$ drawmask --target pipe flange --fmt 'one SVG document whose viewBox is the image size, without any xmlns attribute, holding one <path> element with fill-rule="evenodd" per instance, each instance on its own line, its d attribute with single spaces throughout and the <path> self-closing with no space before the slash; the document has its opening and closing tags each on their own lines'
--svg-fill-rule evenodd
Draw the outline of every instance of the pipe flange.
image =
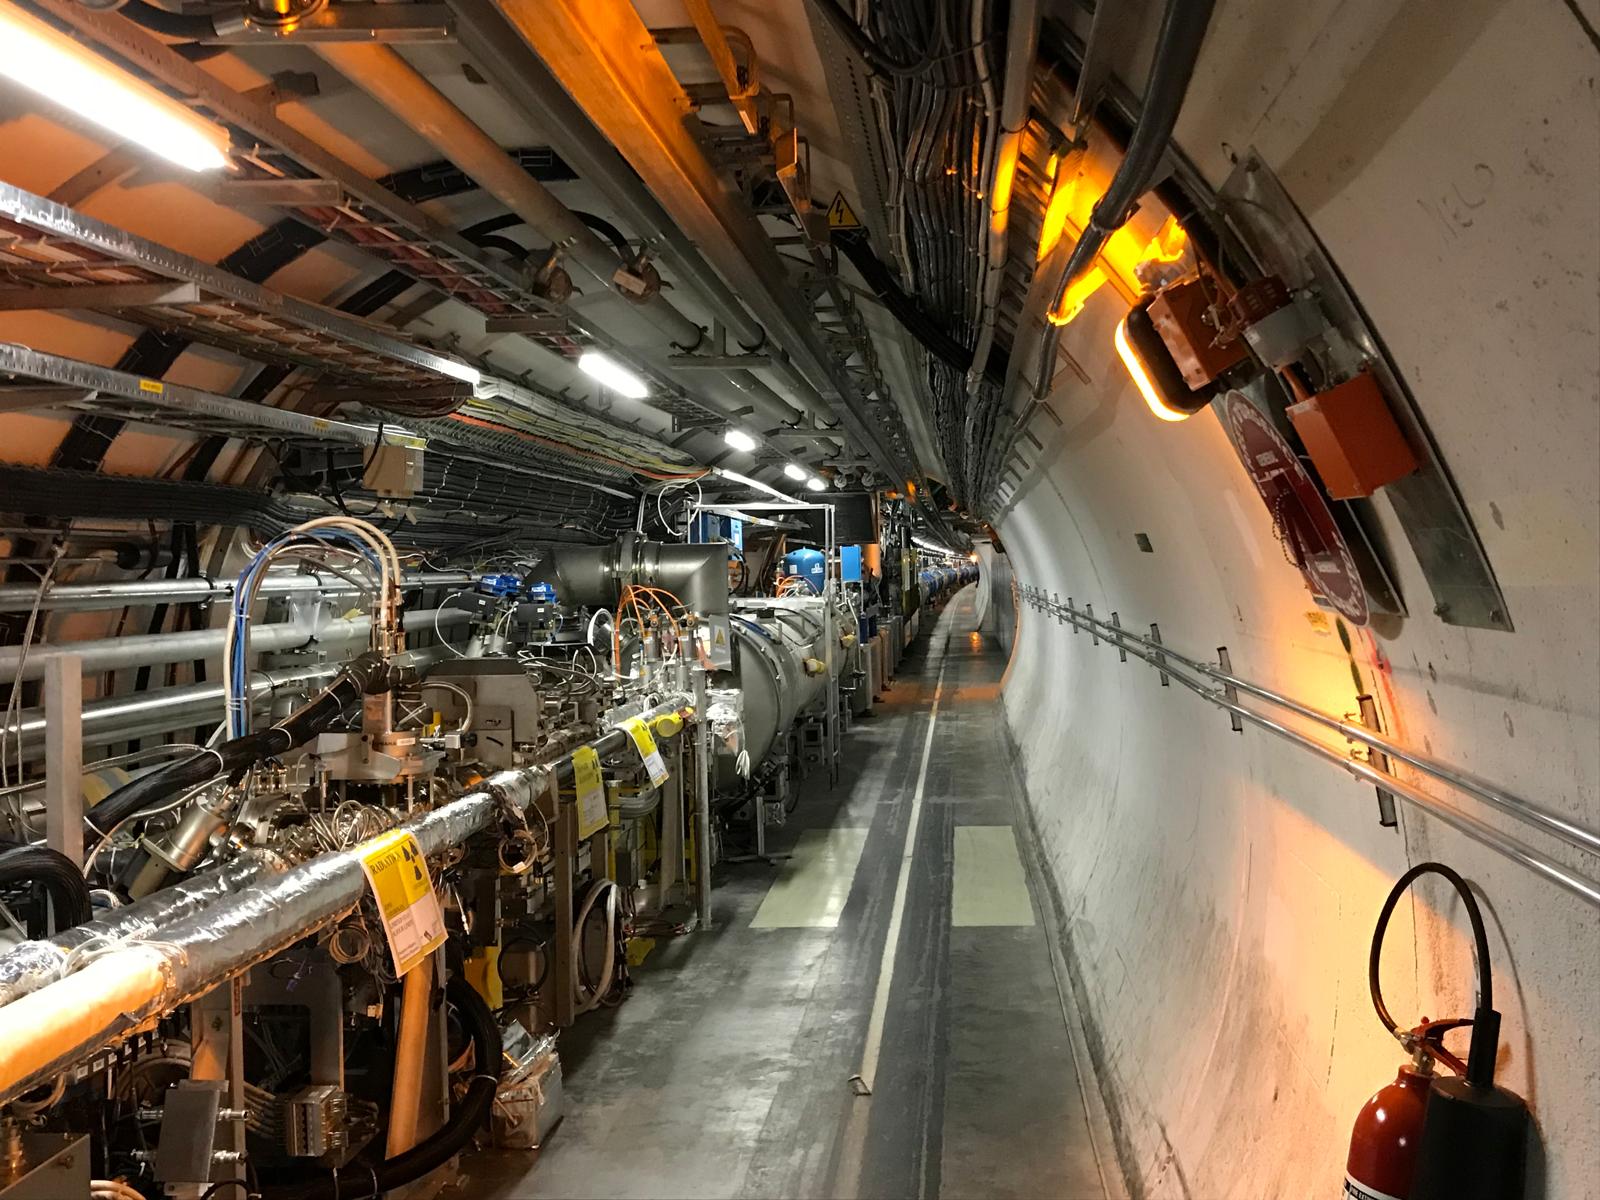
<svg viewBox="0 0 1600 1200">
<path fill-rule="evenodd" d="M 266 28 L 285 30 L 291 29 L 306 19 L 317 14 L 327 7 L 328 0 L 252 0 L 247 6 L 245 17 L 248 23 Z"/>
</svg>

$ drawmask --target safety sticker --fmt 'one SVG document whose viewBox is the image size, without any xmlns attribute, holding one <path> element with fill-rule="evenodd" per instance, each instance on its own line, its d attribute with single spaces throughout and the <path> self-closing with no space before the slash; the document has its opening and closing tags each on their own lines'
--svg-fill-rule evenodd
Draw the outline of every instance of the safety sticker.
<svg viewBox="0 0 1600 1200">
<path fill-rule="evenodd" d="M 412 832 L 397 829 L 376 839 L 361 856 L 361 863 L 383 922 L 397 976 L 403 976 L 443 945 L 447 938 L 439 902 L 427 870 L 425 859 Z"/>
<path fill-rule="evenodd" d="M 633 717 L 623 722 L 623 727 L 628 732 L 634 743 L 652 783 L 658 787 L 665 783 L 670 776 L 653 736 L 647 724 L 640 717 Z"/>
<path fill-rule="evenodd" d="M 609 823 L 598 754 L 592 747 L 584 746 L 574 751 L 573 758 L 579 840 L 586 839 Z"/>
<path fill-rule="evenodd" d="M 165 391 L 165 386 L 160 382 L 150 379 L 140 378 L 138 385 L 140 391 L 161 396 Z"/>
<path fill-rule="evenodd" d="M 862 225 L 841 190 L 836 193 L 826 212 L 826 218 L 829 229 L 844 231 L 861 229 Z"/>
</svg>

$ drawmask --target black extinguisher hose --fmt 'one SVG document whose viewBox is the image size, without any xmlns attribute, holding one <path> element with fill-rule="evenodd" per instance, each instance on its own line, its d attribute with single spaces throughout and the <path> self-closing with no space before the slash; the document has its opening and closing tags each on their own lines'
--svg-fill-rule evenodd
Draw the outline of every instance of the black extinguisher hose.
<svg viewBox="0 0 1600 1200">
<path fill-rule="evenodd" d="M 1465 1077 L 1473 1085 L 1487 1087 L 1493 1085 L 1495 1061 L 1499 1040 L 1500 1014 L 1493 1009 L 1492 976 L 1487 935 L 1479 906 L 1467 882 L 1452 867 L 1436 862 L 1424 862 L 1414 866 L 1398 879 L 1382 907 L 1374 930 L 1369 959 L 1368 982 L 1373 1005 L 1380 1020 L 1390 1033 L 1398 1035 L 1398 1026 L 1387 1008 L 1381 989 L 1380 968 L 1383 943 L 1389 921 L 1399 900 L 1415 880 L 1428 873 L 1442 876 L 1452 885 L 1462 901 L 1473 935 L 1476 982 L 1475 1012 L 1471 1021 L 1472 1032 Z"/>
</svg>

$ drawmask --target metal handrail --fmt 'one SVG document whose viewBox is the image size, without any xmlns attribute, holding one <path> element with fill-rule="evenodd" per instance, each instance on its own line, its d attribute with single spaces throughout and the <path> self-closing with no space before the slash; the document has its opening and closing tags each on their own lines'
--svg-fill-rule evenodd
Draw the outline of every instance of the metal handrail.
<svg viewBox="0 0 1600 1200">
<path fill-rule="evenodd" d="M 1454 808 L 1437 798 L 1365 762 L 1344 756 L 1303 733 L 1243 705 L 1228 695 L 1228 688 L 1254 696 L 1406 763 L 1452 788 L 1479 797 L 1509 815 L 1528 822 L 1579 849 L 1600 853 L 1600 835 L 1536 804 L 1464 774 L 1444 762 L 1407 750 L 1363 727 L 1354 725 L 1170 648 L 1047 596 L 1029 584 L 1020 590 L 1024 601 L 1137 657 L 1220 708 L 1285 739 L 1342 768 L 1355 777 L 1409 801 L 1468 836 L 1518 862 L 1599 908 L 1600 883 L 1572 870 L 1516 838 Z M 1224 686 L 1218 690 L 1189 675 L 1183 667 Z"/>
</svg>

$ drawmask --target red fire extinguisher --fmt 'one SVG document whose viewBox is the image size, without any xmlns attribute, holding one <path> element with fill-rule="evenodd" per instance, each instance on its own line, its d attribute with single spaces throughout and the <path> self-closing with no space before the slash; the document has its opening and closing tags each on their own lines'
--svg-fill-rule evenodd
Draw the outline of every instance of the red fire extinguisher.
<svg viewBox="0 0 1600 1200">
<path fill-rule="evenodd" d="M 1494 1062 L 1499 1040 L 1500 1014 L 1492 1007 L 1492 981 L 1486 932 L 1477 903 L 1465 881 L 1447 865 L 1429 862 L 1416 865 L 1399 879 L 1383 905 L 1375 929 L 1369 957 L 1369 987 L 1378 1018 L 1411 1055 L 1392 1082 L 1373 1095 L 1358 1114 L 1352 1134 L 1343 1195 L 1348 1200 L 1522 1200 L 1528 1115 L 1522 1098 L 1494 1084 Z M 1473 1017 L 1423 1022 L 1407 1031 L 1399 1029 L 1382 997 L 1379 970 L 1384 935 L 1396 903 L 1416 878 L 1429 873 L 1447 878 L 1461 898 L 1473 932 L 1478 994 Z M 1443 1036 L 1453 1029 L 1473 1030 L 1466 1063 L 1446 1048 Z M 1435 1076 L 1435 1066 L 1443 1066 L 1460 1078 Z"/>
</svg>

